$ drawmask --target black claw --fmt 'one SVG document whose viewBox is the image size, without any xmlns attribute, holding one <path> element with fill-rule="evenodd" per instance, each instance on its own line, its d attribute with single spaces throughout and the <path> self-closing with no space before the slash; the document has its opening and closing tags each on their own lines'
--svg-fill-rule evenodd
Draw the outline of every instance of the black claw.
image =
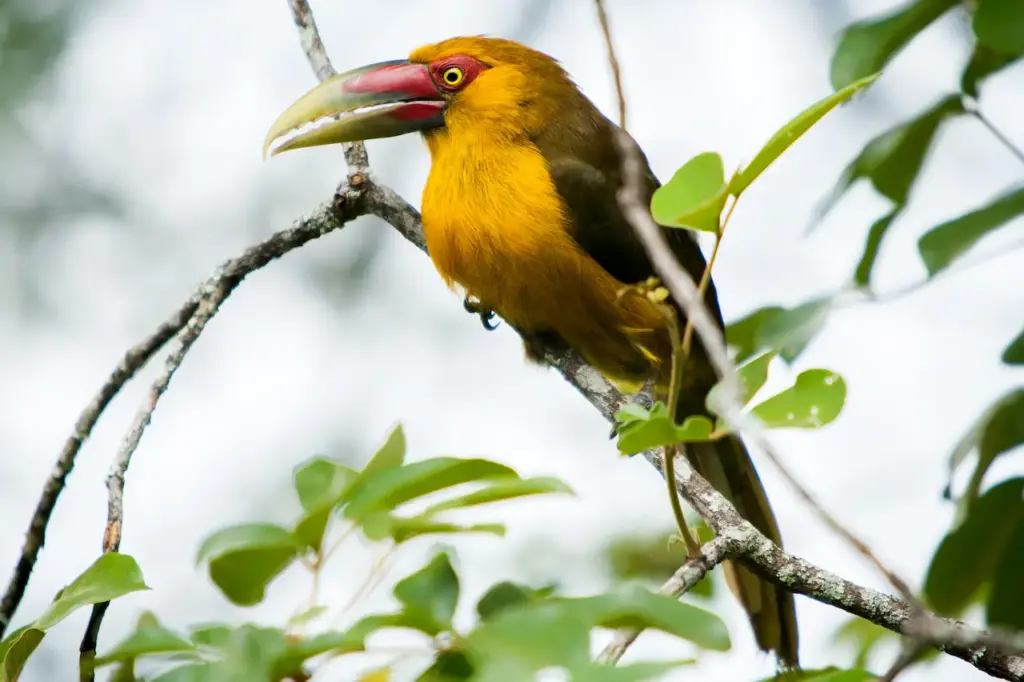
<svg viewBox="0 0 1024 682">
<path fill-rule="evenodd" d="M 496 323 L 492 324 L 491 321 L 495 316 L 494 311 L 480 311 L 479 315 L 480 315 L 481 322 L 485 329 L 489 331 L 493 331 L 498 327 L 500 323 Z"/>
<path fill-rule="evenodd" d="M 468 296 L 464 298 L 464 308 L 467 312 L 478 315 L 482 325 L 487 331 L 494 331 L 501 323 L 491 324 L 491 322 L 496 315 L 494 311 L 481 308 L 477 302 L 472 302 Z"/>
</svg>

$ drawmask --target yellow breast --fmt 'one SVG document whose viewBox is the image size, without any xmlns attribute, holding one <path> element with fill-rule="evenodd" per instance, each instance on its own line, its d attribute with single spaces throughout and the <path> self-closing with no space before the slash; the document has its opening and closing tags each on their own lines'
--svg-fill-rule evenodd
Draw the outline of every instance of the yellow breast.
<svg viewBox="0 0 1024 682">
<path fill-rule="evenodd" d="M 618 297 L 624 285 L 609 274 L 580 247 L 569 232 L 568 215 L 539 150 L 529 143 L 496 142 L 492 136 L 477 140 L 463 135 L 455 146 L 445 132 L 427 138 L 433 162 L 422 199 L 422 216 L 428 251 L 437 270 L 451 287 L 459 286 L 513 324 L 527 330 L 556 332 L 609 377 L 641 379 L 650 373 L 652 360 L 662 355 L 659 348 L 664 320 L 654 306 L 639 296 Z"/>
<path fill-rule="evenodd" d="M 431 259 L 449 286 L 458 285 L 510 321 L 528 327 L 547 322 L 555 305 L 559 261 L 576 257 L 576 246 L 565 229 L 566 216 L 541 154 L 533 145 L 504 145 L 499 151 L 493 148 L 494 143 L 456 145 L 440 142 L 431 144 L 432 165 L 422 199 L 424 231 Z"/>
</svg>

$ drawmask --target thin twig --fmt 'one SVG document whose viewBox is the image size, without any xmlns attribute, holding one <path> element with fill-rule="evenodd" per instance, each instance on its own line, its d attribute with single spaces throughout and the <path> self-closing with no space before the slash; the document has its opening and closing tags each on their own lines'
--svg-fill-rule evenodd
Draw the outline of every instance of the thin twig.
<svg viewBox="0 0 1024 682">
<path fill-rule="evenodd" d="M 920 657 L 929 647 L 928 643 L 919 639 L 909 638 L 904 642 L 899 655 L 887 671 L 882 677 L 878 678 L 878 682 L 894 682 L 899 675 L 920 660 Z"/>
<path fill-rule="evenodd" d="M 613 77 L 617 95 L 619 116 L 619 125 L 624 131 L 626 128 L 626 114 L 627 108 L 622 81 L 620 65 L 616 55 L 610 29 L 610 25 L 606 9 L 603 0 L 595 0 L 596 9 L 606 46 L 608 58 Z"/>
<path fill-rule="evenodd" d="M 1012 154 L 1022 163 L 1024 163 L 1024 152 L 1018 147 L 1003 133 L 977 108 L 970 108 L 970 114 L 986 127 L 989 132 Z"/>
<path fill-rule="evenodd" d="M 198 305 L 198 296 L 192 296 L 151 334 L 127 351 L 106 382 L 80 415 L 70 436 L 63 446 L 51 475 L 45 485 L 29 526 L 20 557 L 0 605 L 0 640 L 11 621 L 23 597 L 34 567 L 45 541 L 45 533 L 59 497 L 73 468 L 76 457 L 102 413 L 121 389 L 174 335 L 189 319 Z"/>
<path fill-rule="evenodd" d="M 739 199 L 734 197 L 732 202 L 715 237 L 715 242 L 712 251 L 697 287 L 698 294 L 703 298 L 710 283 L 711 274 L 719 253 L 723 237 Z M 684 330 L 682 343 L 684 355 L 688 355 L 691 347 L 693 331 L 693 326 L 688 318 Z"/>
<path fill-rule="evenodd" d="M 689 558 L 699 557 L 700 547 L 698 542 L 691 533 L 683 512 L 678 492 L 674 482 L 674 463 L 679 451 L 674 444 L 664 448 L 664 458 L 665 478 L 672 510 L 683 541 Z M 677 317 L 675 309 L 663 304 L 658 304 L 666 320 L 673 350 L 671 357 L 670 378 L 668 393 L 668 413 L 674 421 L 678 407 L 679 387 L 682 379 L 683 363 L 679 353 L 681 344 Z"/>
<path fill-rule="evenodd" d="M 364 580 L 351 596 L 335 617 L 335 621 L 340 621 L 374 589 L 386 576 L 390 568 L 387 564 L 396 554 L 398 546 L 393 544 L 386 547 L 384 551 L 380 553 Z"/>
<path fill-rule="evenodd" d="M 731 543 L 722 537 L 716 537 L 699 549 L 698 555 L 688 559 L 659 590 L 660 594 L 678 598 L 694 587 L 701 580 L 717 565 L 732 557 L 730 551 Z M 615 633 L 612 640 L 597 657 L 598 662 L 612 664 L 617 663 L 643 630 L 639 628 L 622 628 Z"/>
<path fill-rule="evenodd" d="M 315 19 L 307 0 L 289 0 L 295 24 L 298 30 L 302 47 L 309 63 L 319 81 L 324 81 L 337 74 L 328 56 L 319 34 Z"/>
<path fill-rule="evenodd" d="M 970 253 L 958 259 L 948 267 L 944 268 L 933 275 L 886 292 L 861 291 L 865 296 L 857 298 L 851 298 L 846 305 L 854 305 L 867 301 L 874 303 L 891 303 L 910 295 L 939 280 L 977 268 L 982 265 L 986 265 L 1007 255 L 1016 255 L 1018 251 L 1024 248 L 1024 240 L 1016 240 L 997 248 Z"/>
</svg>

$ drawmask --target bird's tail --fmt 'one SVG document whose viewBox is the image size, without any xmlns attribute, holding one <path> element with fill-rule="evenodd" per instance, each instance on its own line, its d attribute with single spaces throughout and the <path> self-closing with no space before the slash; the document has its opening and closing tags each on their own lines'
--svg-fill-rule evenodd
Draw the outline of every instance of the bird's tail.
<svg viewBox="0 0 1024 682">
<path fill-rule="evenodd" d="M 753 463 L 745 446 L 739 438 L 731 436 L 720 440 L 687 444 L 686 455 L 692 466 L 735 506 L 739 514 L 775 543 L 781 546 L 781 534 L 775 517 Z M 790 668 L 798 668 L 798 631 L 793 594 L 766 581 L 739 564 L 730 561 L 722 564 L 729 587 L 739 600 L 747 613 L 759 648 L 767 652 L 775 652 L 781 663 Z"/>
</svg>

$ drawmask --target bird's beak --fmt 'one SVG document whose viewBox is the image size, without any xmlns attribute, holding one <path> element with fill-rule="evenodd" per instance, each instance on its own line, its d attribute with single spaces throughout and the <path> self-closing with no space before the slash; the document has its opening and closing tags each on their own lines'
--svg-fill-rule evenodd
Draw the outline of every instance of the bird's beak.
<svg viewBox="0 0 1024 682">
<path fill-rule="evenodd" d="M 264 159 L 273 146 L 271 155 L 297 148 L 395 136 L 444 125 L 443 113 L 446 103 L 425 65 L 404 60 L 397 60 L 368 65 L 335 76 L 321 83 L 295 101 L 272 125 L 266 137 L 263 151 Z M 275 147 L 274 143 L 287 135 L 286 139 Z"/>
</svg>

